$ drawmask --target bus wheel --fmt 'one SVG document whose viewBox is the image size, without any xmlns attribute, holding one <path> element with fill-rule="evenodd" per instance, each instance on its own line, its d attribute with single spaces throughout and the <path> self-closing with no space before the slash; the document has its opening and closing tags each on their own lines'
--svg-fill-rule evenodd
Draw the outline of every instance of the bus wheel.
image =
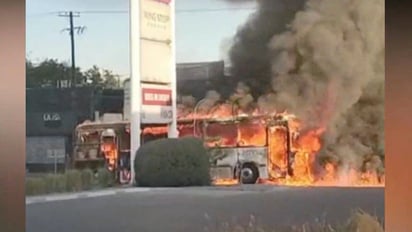
<svg viewBox="0 0 412 232">
<path fill-rule="evenodd" d="M 242 184 L 255 184 L 257 180 L 259 177 L 259 172 L 257 167 L 256 166 L 256 165 L 249 163 L 247 163 L 243 165 L 241 170 L 240 172 L 240 176 Z"/>
</svg>

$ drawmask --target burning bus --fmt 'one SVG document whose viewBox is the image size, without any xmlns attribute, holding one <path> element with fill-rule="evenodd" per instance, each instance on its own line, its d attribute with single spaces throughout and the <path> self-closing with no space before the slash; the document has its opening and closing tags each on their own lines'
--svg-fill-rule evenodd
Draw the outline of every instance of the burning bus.
<svg viewBox="0 0 412 232">
<path fill-rule="evenodd" d="M 194 136 L 202 139 L 208 150 L 211 164 L 211 175 L 215 184 L 231 184 L 240 183 L 244 184 L 267 183 L 294 185 L 359 185 L 363 186 L 370 185 L 374 186 L 383 184 L 374 171 L 362 173 L 352 169 L 344 173 L 340 173 L 336 164 L 326 163 L 323 168 L 323 175 L 315 175 L 314 165 L 316 156 L 321 148 L 321 129 L 305 131 L 300 131 L 301 123 L 294 115 L 286 113 L 260 115 L 256 114 L 243 115 L 239 114 L 230 117 L 188 116 L 178 120 L 179 137 Z M 74 153 L 72 157 L 72 165 L 76 168 L 92 168 L 105 167 L 112 172 L 120 183 L 128 183 L 130 179 L 130 123 L 126 121 L 108 123 L 102 122 L 86 122 L 77 126 L 74 135 Z M 167 125 L 142 125 L 141 144 L 160 138 L 167 138 Z"/>
<path fill-rule="evenodd" d="M 294 152 L 292 144 L 297 132 L 293 130 L 290 124 L 291 119 L 281 115 L 273 116 L 240 116 L 232 118 L 222 118 L 186 119 L 186 123 L 180 122 L 179 125 L 180 136 L 186 136 L 190 135 L 202 138 L 209 151 L 211 163 L 211 175 L 216 183 L 235 183 L 239 181 L 244 184 L 254 184 L 259 180 L 284 178 L 293 175 L 293 162 Z"/>
<path fill-rule="evenodd" d="M 70 162 L 72 167 L 76 169 L 90 168 L 90 169 L 95 170 L 101 167 L 105 167 L 110 171 L 114 173 L 118 179 L 127 179 L 128 177 L 122 178 L 124 174 L 121 170 L 122 165 L 121 165 L 120 160 L 124 160 L 130 154 L 129 143 L 128 124 L 124 122 L 116 123 L 90 122 L 85 122 L 75 127 L 73 142 L 73 153 Z"/>
<path fill-rule="evenodd" d="M 228 182 L 232 183 L 240 181 L 245 184 L 253 184 L 260 180 L 277 179 L 293 175 L 293 166 L 295 150 L 293 145 L 298 137 L 297 128 L 293 126 L 296 122 L 295 118 L 285 114 L 261 116 L 255 115 L 221 118 L 187 118 L 178 120 L 179 137 L 192 136 L 201 138 L 204 142 L 209 151 L 211 164 L 211 175 L 216 183 Z M 120 183 L 127 183 L 130 177 L 130 124 L 126 121 L 112 123 L 96 122 L 86 122 L 77 126 L 74 133 L 74 153 L 72 157 L 72 164 L 74 168 L 91 168 L 106 167 L 115 174 Z M 155 139 L 167 137 L 167 126 L 145 125 L 142 128 L 142 143 Z"/>
<path fill-rule="evenodd" d="M 73 154 L 70 161 L 71 167 L 78 169 L 88 168 L 94 170 L 104 167 L 114 174 L 119 183 L 128 183 L 130 179 L 130 123 L 126 121 L 112 122 L 91 122 L 87 121 L 75 127 L 73 142 Z M 142 143 L 158 138 L 167 137 L 167 135 L 156 133 L 147 134 L 142 133 Z"/>
</svg>

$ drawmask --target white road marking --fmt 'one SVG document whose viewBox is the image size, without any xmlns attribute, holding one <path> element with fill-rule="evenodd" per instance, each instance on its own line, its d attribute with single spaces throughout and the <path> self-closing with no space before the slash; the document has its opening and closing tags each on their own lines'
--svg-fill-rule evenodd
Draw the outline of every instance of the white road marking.
<svg viewBox="0 0 412 232">
<path fill-rule="evenodd" d="M 93 198 L 106 196 L 115 195 L 121 193 L 147 192 L 148 191 L 153 190 L 150 188 L 129 188 L 125 189 L 104 190 L 93 192 L 85 192 L 73 193 L 57 195 L 40 196 L 36 196 L 26 197 L 26 205 L 34 204 L 37 203 L 52 202 L 70 200 L 78 199 Z"/>
<path fill-rule="evenodd" d="M 60 195 L 62 196 L 56 195 L 58 196 L 51 196 L 45 197 L 45 201 L 59 201 L 70 200 L 78 198 L 78 196 L 76 195 Z"/>
<path fill-rule="evenodd" d="M 142 192 L 146 192 L 154 189 L 148 188 L 128 188 L 126 189 L 116 191 L 119 193 L 127 193 Z"/>
<path fill-rule="evenodd" d="M 207 188 L 146 188 L 138 187 L 114 189 L 86 192 L 73 193 L 54 195 L 38 196 L 26 197 L 26 205 L 29 205 L 38 203 L 51 202 L 72 200 L 77 199 L 94 198 L 119 194 L 132 193 L 146 192 L 153 191 L 160 192 L 170 190 L 179 192 L 187 194 L 201 194 L 218 196 L 235 195 L 250 193 L 285 191 L 291 189 L 287 187 L 281 187 L 277 186 L 272 188 L 255 189 L 251 188 L 219 188 L 214 187 L 210 188 L 206 187 Z"/>
<path fill-rule="evenodd" d="M 86 195 L 85 199 L 86 198 L 90 198 L 104 196 L 114 195 L 118 193 L 117 192 L 113 190 L 104 190 L 106 191 L 95 192 L 87 194 Z"/>
<path fill-rule="evenodd" d="M 26 205 L 29 205 L 34 203 L 43 202 L 44 200 L 45 199 L 42 200 L 30 198 L 26 198 L 26 202 L 25 200 Z"/>
</svg>

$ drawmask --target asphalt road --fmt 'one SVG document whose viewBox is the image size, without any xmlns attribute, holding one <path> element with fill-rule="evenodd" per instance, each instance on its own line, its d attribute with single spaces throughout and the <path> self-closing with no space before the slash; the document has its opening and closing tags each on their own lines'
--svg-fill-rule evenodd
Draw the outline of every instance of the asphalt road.
<svg viewBox="0 0 412 232">
<path fill-rule="evenodd" d="M 384 188 L 303 188 L 264 186 L 249 186 L 242 189 L 233 187 L 205 188 L 193 188 L 158 190 L 145 192 L 126 193 L 85 199 L 79 199 L 31 204 L 26 206 L 26 227 L 28 232 L 90 232 L 94 231 L 105 232 L 192 232 L 203 231 L 207 228 L 211 231 L 216 231 L 216 224 L 225 222 L 241 224 L 249 222 L 250 215 L 254 215 L 257 224 L 268 226 L 294 225 L 301 224 L 319 219 L 325 219 L 332 223 L 337 223 L 345 221 L 353 210 L 360 209 L 384 219 Z"/>
</svg>

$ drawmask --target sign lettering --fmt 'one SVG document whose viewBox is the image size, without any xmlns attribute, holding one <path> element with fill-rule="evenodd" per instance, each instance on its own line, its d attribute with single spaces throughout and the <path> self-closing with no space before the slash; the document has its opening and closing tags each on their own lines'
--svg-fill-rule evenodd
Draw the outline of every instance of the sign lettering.
<svg viewBox="0 0 412 232">
<path fill-rule="evenodd" d="M 162 1 L 144 0 L 141 3 L 141 38 L 165 42 L 171 40 L 172 33 L 171 28 L 171 11 L 170 7 L 167 2 Z"/>
<path fill-rule="evenodd" d="M 43 115 L 43 119 L 45 122 L 54 121 L 60 121 L 61 119 L 60 115 L 57 113 L 46 113 L 44 114 Z"/>
<path fill-rule="evenodd" d="M 145 19 L 156 22 L 167 23 L 169 22 L 170 18 L 168 15 L 161 14 L 159 13 L 144 11 L 144 15 Z"/>
<path fill-rule="evenodd" d="M 171 90 L 169 89 L 161 89 L 147 88 L 143 88 L 142 91 L 142 101 L 143 105 L 151 105 L 166 106 L 170 106 L 171 104 Z"/>
</svg>

